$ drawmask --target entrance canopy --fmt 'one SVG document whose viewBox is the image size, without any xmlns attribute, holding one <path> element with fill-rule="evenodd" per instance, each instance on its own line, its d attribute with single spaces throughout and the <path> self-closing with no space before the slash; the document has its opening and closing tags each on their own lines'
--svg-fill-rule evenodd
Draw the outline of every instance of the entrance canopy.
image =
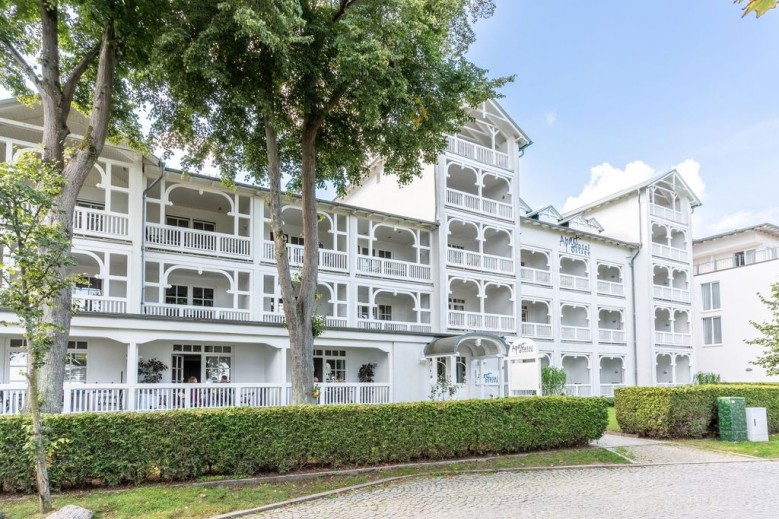
<svg viewBox="0 0 779 519">
<path fill-rule="evenodd" d="M 504 357 L 507 352 L 507 344 L 502 338 L 494 334 L 483 332 L 471 332 L 460 335 L 436 339 L 425 345 L 424 354 L 426 358 L 450 356 L 493 357 Z"/>
</svg>

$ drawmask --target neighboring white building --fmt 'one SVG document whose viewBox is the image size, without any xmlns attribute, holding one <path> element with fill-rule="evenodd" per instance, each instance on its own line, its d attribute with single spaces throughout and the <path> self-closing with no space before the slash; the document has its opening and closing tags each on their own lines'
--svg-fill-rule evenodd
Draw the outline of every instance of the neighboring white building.
<svg viewBox="0 0 779 519">
<path fill-rule="evenodd" d="M 779 226 L 766 223 L 699 239 L 693 241 L 694 269 L 694 321 L 700 332 L 695 334 L 695 346 L 699 371 L 718 373 L 724 381 L 733 382 L 737 381 L 746 382 L 779 381 L 779 377 L 766 375 L 764 368 L 751 363 L 764 352 L 761 346 L 747 345 L 745 341 L 757 337 L 758 333 L 749 321 L 768 322 L 772 317 L 769 309 L 758 298 L 757 293 L 768 296 L 770 292 L 770 285 L 779 281 Z"/>
<path fill-rule="evenodd" d="M 548 363 L 567 369 L 570 395 L 609 395 L 622 384 L 689 383 L 693 367 L 688 280 L 692 271 L 689 214 L 699 202 L 675 171 L 563 216 L 550 206 L 533 211 L 520 197 L 519 159 L 530 140 L 496 102 L 488 102 L 472 112 L 475 120 L 449 139 L 447 151 L 410 186 L 401 189 L 377 160 L 364 184 L 352 188 L 342 201 L 319 203 L 319 313 L 326 317 L 327 331 L 315 341 L 314 369 L 322 385 L 322 403 L 426 400 L 437 374 L 446 374 L 460 385 L 458 398 L 504 395 L 503 359 L 507 341 L 522 335 L 536 340 Z M 80 195 L 74 221 L 74 256 L 88 281 L 73 293 L 80 312 L 73 318 L 65 406 L 67 410 L 163 409 L 195 406 L 282 405 L 289 401 L 289 346 L 278 287 L 265 190 L 243 184 L 229 190 L 217 179 L 165 169 L 156 158 L 119 146 L 107 146 Z M 11 161 L 40 141 L 41 114 L 12 101 L 0 102 L 0 160 Z M 0 329 L 0 414 L 16 412 L 25 394 L 19 373 L 24 364 L 19 326 Z M 301 211 L 293 197 L 282 210 L 292 266 L 302 261 Z M 156 357 L 168 366 L 160 384 L 138 384 L 137 361 Z M 374 383 L 359 383 L 359 367 L 376 362 Z M 84 122 L 74 115 L 73 133 L 84 131 Z M 195 376 L 200 382 L 184 391 L 180 384 Z M 213 385 L 225 374 L 232 383 Z"/>
</svg>

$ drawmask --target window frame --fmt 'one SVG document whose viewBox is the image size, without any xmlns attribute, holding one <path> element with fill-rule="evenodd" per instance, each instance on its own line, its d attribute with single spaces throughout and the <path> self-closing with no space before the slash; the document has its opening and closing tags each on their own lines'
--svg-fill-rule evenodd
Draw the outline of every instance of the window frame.
<svg viewBox="0 0 779 519">
<path fill-rule="evenodd" d="M 722 318 L 718 314 L 717 316 L 711 316 L 702 318 L 703 328 L 703 346 L 720 346 L 723 344 L 722 339 Z M 715 331 L 719 332 L 718 342 L 715 342 L 716 336 Z M 715 322 L 720 323 L 715 327 Z"/>
</svg>

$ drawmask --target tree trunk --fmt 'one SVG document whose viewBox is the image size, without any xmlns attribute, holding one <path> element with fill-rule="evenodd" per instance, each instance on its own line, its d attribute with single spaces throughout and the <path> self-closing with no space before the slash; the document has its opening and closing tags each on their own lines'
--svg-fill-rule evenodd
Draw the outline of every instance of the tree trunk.
<svg viewBox="0 0 779 519">
<path fill-rule="evenodd" d="M 39 509 L 42 514 L 52 511 L 49 480 L 47 468 L 40 404 L 40 395 L 37 389 L 38 383 L 37 355 L 34 346 L 30 344 L 28 350 L 32 366 L 28 373 L 28 399 L 32 424 L 32 435 L 37 488 L 38 493 Z M 28 333 L 28 337 L 33 337 L 34 333 Z"/>
</svg>

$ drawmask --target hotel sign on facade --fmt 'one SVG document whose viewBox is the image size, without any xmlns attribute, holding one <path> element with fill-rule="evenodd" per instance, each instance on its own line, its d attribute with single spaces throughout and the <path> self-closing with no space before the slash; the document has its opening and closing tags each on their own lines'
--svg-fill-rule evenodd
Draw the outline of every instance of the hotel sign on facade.
<svg viewBox="0 0 779 519">
<path fill-rule="evenodd" d="M 581 242 L 578 237 L 572 237 L 560 236 L 559 246 L 567 253 L 577 255 L 590 256 L 590 244 Z"/>
</svg>

